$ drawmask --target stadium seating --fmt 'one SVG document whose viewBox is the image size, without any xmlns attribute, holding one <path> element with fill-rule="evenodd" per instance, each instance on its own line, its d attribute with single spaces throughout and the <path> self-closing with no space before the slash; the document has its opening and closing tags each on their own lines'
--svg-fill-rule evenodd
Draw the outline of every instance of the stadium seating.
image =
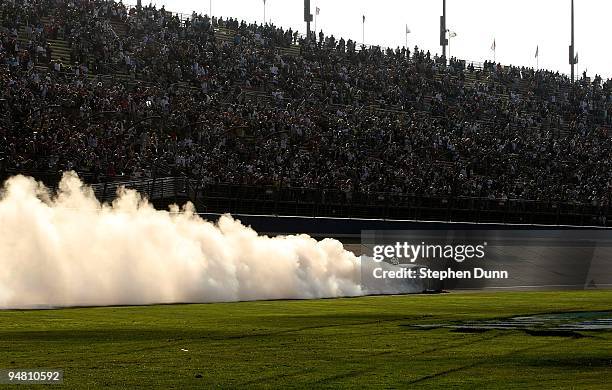
<svg viewBox="0 0 612 390">
<path fill-rule="evenodd" d="M 76 171 L 93 181 L 185 176 L 202 186 L 237 186 L 338 191 L 347 200 L 373 198 L 373 194 L 438 199 L 478 198 L 487 201 L 537 201 L 596 207 L 591 223 L 607 224 L 612 187 L 612 83 L 597 77 L 573 83 L 560 73 L 490 63 L 474 64 L 453 58 L 447 61 L 415 48 L 358 47 L 354 41 L 321 36 L 308 39 L 291 30 L 193 14 L 187 17 L 150 6 L 139 10 L 112 1 L 16 0 L 1 5 L 0 90 L 0 170 L 7 173 Z"/>
</svg>

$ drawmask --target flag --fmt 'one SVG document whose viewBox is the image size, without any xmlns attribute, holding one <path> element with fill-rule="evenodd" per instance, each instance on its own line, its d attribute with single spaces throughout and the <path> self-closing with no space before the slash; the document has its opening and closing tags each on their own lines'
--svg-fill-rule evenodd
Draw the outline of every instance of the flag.
<svg viewBox="0 0 612 390">
<path fill-rule="evenodd" d="M 495 37 L 492 45 L 491 48 L 492 51 L 496 51 L 496 44 Z"/>
<path fill-rule="evenodd" d="M 539 58 L 539 44 L 536 49 L 535 56 L 535 58 Z"/>
<path fill-rule="evenodd" d="M 318 7 L 316 7 L 316 15 L 319 15 L 320 13 L 320 8 Z"/>
<path fill-rule="evenodd" d="M 407 24 L 406 27 L 406 34 L 412 33 L 411 32 L 409 28 Z"/>
<path fill-rule="evenodd" d="M 457 33 L 453 31 L 450 31 L 449 34 L 449 38 L 453 38 L 457 36 Z"/>
</svg>

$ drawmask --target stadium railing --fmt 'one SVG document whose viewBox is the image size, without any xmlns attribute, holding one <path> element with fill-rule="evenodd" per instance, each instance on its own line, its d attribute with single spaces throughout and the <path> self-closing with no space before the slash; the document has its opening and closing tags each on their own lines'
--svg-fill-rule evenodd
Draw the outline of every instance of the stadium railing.
<svg viewBox="0 0 612 390">
<path fill-rule="evenodd" d="M 409 194 L 373 193 L 355 193 L 348 191 L 328 190 L 271 186 L 251 186 L 224 184 L 206 184 L 183 177 L 168 177 L 164 178 L 134 180 L 97 184 L 93 185 L 94 192 L 101 201 L 112 201 L 121 187 L 137 190 L 153 202 L 162 200 L 177 201 L 191 201 L 201 213 L 222 213 L 319 217 L 364 218 L 399 220 L 526 224 L 584 226 L 612 226 L 612 211 L 608 205 L 595 205 L 550 201 L 534 201 L 518 199 L 494 199 L 470 197 L 434 197 Z"/>
<path fill-rule="evenodd" d="M 135 190 L 140 194 L 150 200 L 172 199 L 187 196 L 188 186 L 188 179 L 177 177 L 168 177 L 166 178 L 158 178 L 134 180 L 108 182 L 90 185 L 98 200 L 102 202 L 109 202 L 116 198 L 117 194 L 123 189 Z"/>
<path fill-rule="evenodd" d="M 606 206 L 588 205 L 549 201 L 534 201 L 515 199 L 498 199 L 459 197 L 436 197 L 413 195 L 382 193 L 356 193 L 340 191 L 297 188 L 260 187 L 214 184 L 193 187 L 197 183 L 191 182 L 190 198 L 196 205 L 197 211 L 214 212 L 227 212 L 245 214 L 292 215 L 298 216 L 387 219 L 495 223 L 591 226 L 599 226 L 610 224 L 610 208 Z"/>
<path fill-rule="evenodd" d="M 379 219 L 398 220 L 456 222 L 566 226 L 612 226 L 612 209 L 607 205 L 580 204 L 557 201 L 538 201 L 518 199 L 493 199 L 472 197 L 426 196 L 413 194 L 367 193 L 321 189 L 296 188 L 275 186 L 252 186 L 225 184 L 206 184 L 184 177 L 162 177 L 142 179 L 129 179 L 105 178 L 109 181 L 90 185 L 94 194 L 102 202 L 113 202 L 121 188 L 134 190 L 161 208 L 173 203 L 180 204 L 191 201 L 198 212 L 219 214 L 228 213 L 236 214 Z M 59 175 L 52 177 L 29 173 L 40 180 L 57 180 Z M 97 178 L 85 175 L 79 175 L 87 182 Z"/>
</svg>

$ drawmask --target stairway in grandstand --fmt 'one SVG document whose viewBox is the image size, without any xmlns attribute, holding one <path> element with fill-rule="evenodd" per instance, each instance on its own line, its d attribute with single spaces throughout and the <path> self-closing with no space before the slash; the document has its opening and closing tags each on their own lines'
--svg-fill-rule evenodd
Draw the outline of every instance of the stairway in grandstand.
<svg viewBox="0 0 612 390">
<path fill-rule="evenodd" d="M 233 44 L 237 33 L 235 30 L 230 29 L 221 27 L 216 27 L 214 33 L 216 41 L 222 44 L 224 43 Z M 282 56 L 298 56 L 302 53 L 299 45 L 291 45 L 288 47 L 277 47 L 278 52 Z"/>
<path fill-rule="evenodd" d="M 228 43 L 232 44 L 234 42 L 235 32 L 232 30 L 224 28 L 218 27 L 220 28 L 215 28 L 214 34 L 215 36 L 215 40 L 220 43 Z"/>
<path fill-rule="evenodd" d="M 115 32 L 120 38 L 126 37 L 128 32 L 128 26 L 123 22 L 119 20 L 111 19 L 110 22 L 112 28 Z"/>
<path fill-rule="evenodd" d="M 63 39 L 48 39 L 49 47 L 50 45 L 52 51 L 51 60 L 57 62 L 67 65 L 71 63 L 70 47 L 68 42 Z M 21 26 L 21 27 L 18 33 L 18 41 L 23 42 L 28 42 L 30 38 L 28 37 L 25 26 Z M 46 26 L 49 22 L 49 17 L 42 17 L 41 22 Z"/>
<path fill-rule="evenodd" d="M 47 41 L 51 49 L 51 61 L 60 63 L 66 66 L 69 65 L 73 65 L 71 59 L 71 54 L 70 45 L 68 41 L 62 38 L 55 39 L 48 39 Z M 30 38 L 27 33 L 25 26 L 21 26 L 19 31 L 18 40 L 21 42 L 28 42 Z M 45 25 L 49 25 L 50 21 L 49 17 L 44 16 L 40 18 L 41 22 Z"/>
<path fill-rule="evenodd" d="M 55 39 L 48 39 L 47 41 L 51 49 L 51 60 L 54 62 L 58 62 L 66 66 L 68 65 L 72 65 L 70 44 L 66 39 L 59 38 Z M 91 80 L 95 78 L 110 78 L 122 80 L 129 82 L 133 82 L 134 78 L 130 75 L 124 72 L 114 71 L 110 74 L 94 74 L 90 72 L 87 77 Z M 127 35 L 128 27 L 123 21 L 111 20 L 110 23 L 118 37 L 123 37 Z M 19 31 L 18 40 L 25 43 L 29 40 L 25 26 L 21 26 Z M 43 25 L 50 25 L 50 18 L 45 16 L 40 18 Z M 89 57 L 89 66 L 93 61 L 93 57 Z M 112 72 L 104 72 L 108 73 Z"/>
</svg>

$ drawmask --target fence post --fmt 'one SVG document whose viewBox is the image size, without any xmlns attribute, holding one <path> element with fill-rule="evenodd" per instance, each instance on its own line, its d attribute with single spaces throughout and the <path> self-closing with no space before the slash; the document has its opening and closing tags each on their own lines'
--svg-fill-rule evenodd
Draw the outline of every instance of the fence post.
<svg viewBox="0 0 612 390">
<path fill-rule="evenodd" d="M 151 200 L 153 199 L 153 195 L 155 183 L 156 178 L 154 176 L 153 179 L 148 183 L 150 183 L 149 192 L 149 200 Z"/>
</svg>

